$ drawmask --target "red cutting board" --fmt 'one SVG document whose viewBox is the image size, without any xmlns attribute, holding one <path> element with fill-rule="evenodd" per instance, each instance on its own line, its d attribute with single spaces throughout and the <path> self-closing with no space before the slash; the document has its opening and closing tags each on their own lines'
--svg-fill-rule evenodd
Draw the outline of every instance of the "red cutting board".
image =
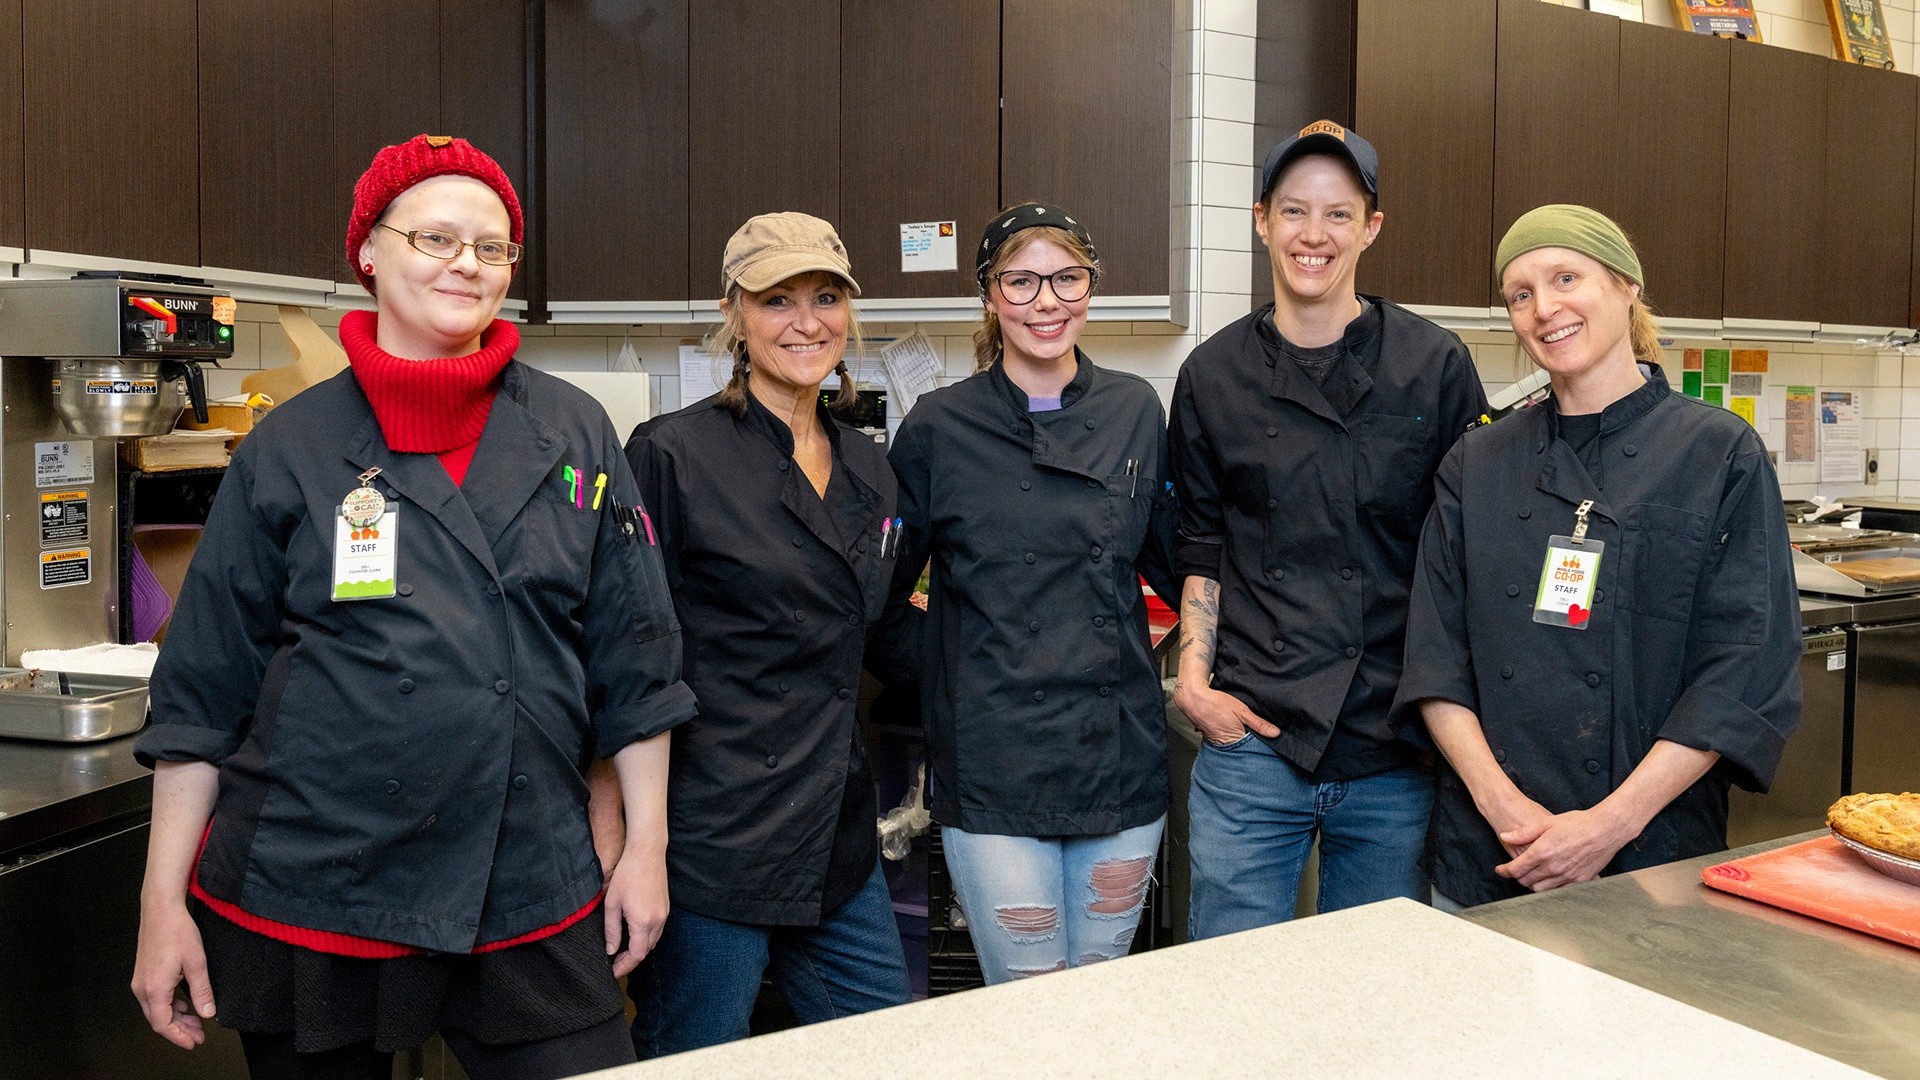
<svg viewBox="0 0 1920 1080">
<path fill-rule="evenodd" d="M 1879 874 L 1831 835 L 1705 868 L 1701 874 L 1707 886 L 1920 949 L 1920 888 Z"/>
</svg>

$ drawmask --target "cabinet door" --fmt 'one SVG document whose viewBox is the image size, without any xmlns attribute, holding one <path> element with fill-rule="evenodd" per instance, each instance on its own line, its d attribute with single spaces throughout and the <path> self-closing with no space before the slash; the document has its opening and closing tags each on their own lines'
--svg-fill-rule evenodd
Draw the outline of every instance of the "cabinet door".
<svg viewBox="0 0 1920 1080">
<path fill-rule="evenodd" d="M 1633 241 L 1648 276 L 1645 297 L 1659 314 L 1689 318 L 1721 318 L 1725 247 L 1729 69 L 1731 58 L 1728 40 L 1622 21 L 1619 93 L 1619 183 L 1616 219 Z"/>
<path fill-rule="evenodd" d="M 22 15 L 22 56 L 33 58 L 24 68 L 27 245 L 34 248 L 193 266 L 199 264 L 198 140 L 195 0 L 27 0 Z"/>
<path fill-rule="evenodd" d="M 439 23 L 440 57 L 440 118 L 437 132 L 465 138 L 499 162 L 523 203 L 529 250 L 538 250 L 538 216 L 530 207 L 534 197 L 528 186 L 527 78 L 526 19 L 524 0 L 442 0 Z M 514 277 L 508 296 L 523 300 L 527 295 L 528 279 L 524 263 Z"/>
<path fill-rule="evenodd" d="M 1736 40 L 1731 47 L 1724 316 L 1815 322 L 1824 320 L 1820 264 L 1832 254 L 1822 250 L 1827 73 L 1832 64 L 1820 56 Z"/>
<path fill-rule="evenodd" d="M 996 0 L 941 0 L 905 5 L 893 0 L 842 0 L 842 39 L 841 136 L 843 145 L 839 229 L 865 293 L 881 297 L 974 296 L 972 247 L 998 205 L 998 176 L 1000 5 Z M 957 268 L 953 271 L 903 273 L 900 268 L 900 224 L 944 220 L 957 222 Z"/>
<path fill-rule="evenodd" d="M 688 110 L 688 265 L 693 298 L 718 298 L 720 265 L 727 240 L 748 217 L 767 212 L 801 211 L 840 225 L 840 155 L 841 20 L 839 0 L 797 0 L 774 7 L 752 0 L 700 0 L 687 10 L 691 65 Z"/>
<path fill-rule="evenodd" d="M 1358 286 L 1363 291 L 1405 303 L 1485 308 L 1492 304 L 1490 223 L 1493 217 L 1495 96 L 1496 0 L 1357 0 L 1354 128 L 1374 145 L 1380 156 L 1380 205 L 1385 218 L 1380 237 L 1359 262 Z"/>
<path fill-rule="evenodd" d="M 439 0 L 333 0 L 333 127 L 332 182 L 343 240 L 355 183 L 379 149 L 423 133 L 441 133 L 441 53 Z M 336 245 L 335 281 L 354 282 L 353 272 Z"/>
<path fill-rule="evenodd" d="M 683 301 L 689 298 L 687 227 L 688 199 L 688 0 L 647 0 L 615 6 L 588 0 L 549 0 L 545 16 L 545 165 L 547 298 L 552 301 Z M 703 296 L 716 294 L 720 249 L 715 248 L 705 266 Z"/>
<path fill-rule="evenodd" d="M 0 246 L 21 248 L 26 245 L 24 205 L 24 129 L 21 0 L 0 0 Z"/>
<path fill-rule="evenodd" d="M 1007 0 L 1002 4 L 1000 190 L 1002 204 L 1032 199 L 1055 204 L 1080 218 L 1092 234 L 1105 270 L 1100 290 L 1105 295 L 1164 295 L 1170 292 L 1170 227 L 1173 4 L 1160 0 Z"/>
<path fill-rule="evenodd" d="M 1267 0 L 1258 6 L 1252 161 L 1257 171 L 1270 148 L 1315 120 L 1328 119 L 1353 127 L 1355 74 L 1348 58 L 1354 57 L 1356 4 L 1308 0 Z M 1271 260 L 1249 213 L 1245 227 L 1251 236 L 1252 256 L 1251 296 L 1257 308 L 1273 295 Z M 1249 190 L 1246 201 L 1251 205 L 1257 192 Z M 1373 132 L 1363 132 L 1372 141 Z"/>
<path fill-rule="evenodd" d="M 263 5 L 254 0 L 199 0 L 199 188 L 201 261 L 207 266 L 324 279 L 331 278 L 351 196 L 331 187 L 331 0 L 281 0 Z"/>
<path fill-rule="evenodd" d="M 1908 310 L 1917 114 L 1920 110 L 1920 81 L 1913 76 L 1850 64 L 1830 64 L 1827 69 L 1825 184 L 1822 257 L 1812 263 L 1825 273 L 1822 321 L 1845 325 L 1908 326 Z"/>
<path fill-rule="evenodd" d="M 1497 38 L 1493 239 L 1496 244 L 1519 215 L 1546 203 L 1578 203 L 1611 213 L 1617 208 L 1616 175 L 1620 22 L 1615 18 L 1531 0 L 1501 0 Z"/>
</svg>

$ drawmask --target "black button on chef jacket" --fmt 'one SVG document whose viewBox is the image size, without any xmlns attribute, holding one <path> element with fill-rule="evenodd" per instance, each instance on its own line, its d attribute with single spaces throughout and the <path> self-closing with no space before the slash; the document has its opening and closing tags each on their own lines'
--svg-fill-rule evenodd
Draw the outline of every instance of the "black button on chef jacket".
<svg viewBox="0 0 1920 1080">
<path fill-rule="evenodd" d="M 1474 710 L 1496 758 L 1521 790 L 1554 814 L 1592 807 L 1621 785 L 1659 738 L 1722 755 L 1715 768 L 1666 807 L 1603 871 L 1612 874 L 1708 853 L 1725 847 L 1728 783 L 1764 792 L 1800 714 L 1800 619 L 1779 485 L 1759 435 L 1736 415 L 1672 393 L 1659 367 L 1645 364 L 1647 383 L 1603 411 L 1588 463 L 1557 434 L 1552 401 L 1468 434 L 1444 460 L 1423 537 L 1394 724 L 1414 739 L 1426 738 L 1416 708 L 1422 698 L 1444 698 Z M 1509 858 L 1457 775 L 1441 761 L 1427 857 L 1437 890 L 1462 904 L 1488 902 L 1527 891 L 1492 869 Z M 1575 630 L 1532 622 L 1550 535 L 1570 536 L 1580 501 L 1592 499 L 1587 538 L 1605 543 L 1587 630 Z"/>
<path fill-rule="evenodd" d="M 1371 775 L 1412 761 L 1416 750 L 1395 735 L 1387 719 L 1401 665 L 1407 596 L 1421 525 L 1432 499 L 1432 476 L 1447 448 L 1486 410 L 1485 394 L 1467 349 L 1454 334 L 1390 302 L 1368 296 L 1365 311 L 1346 328 L 1345 351 L 1319 386 L 1287 355 L 1267 305 L 1202 342 L 1184 364 L 1176 384 L 1169 440 L 1181 510 L 1178 572 L 1219 581 L 1221 596 L 1212 686 L 1238 698 L 1281 731 L 1267 742 L 1275 751 L 1322 782 Z"/>
<path fill-rule="evenodd" d="M 1177 510 L 1166 481 L 1164 411 L 1145 380 L 1096 367 L 1083 353 L 1076 353 L 1077 369 L 1056 410 L 1031 413 L 1027 396 L 998 366 L 922 397 L 902 424 L 889 457 L 898 476 L 906 535 L 896 567 L 896 591 L 908 591 L 931 555 L 929 612 L 921 647 L 923 707 L 933 771 L 932 813 L 939 822 L 982 833 L 1049 836 L 1102 835 L 1153 822 L 1167 807 L 1163 697 L 1151 650 L 1141 575 L 1163 596 L 1178 602 L 1170 555 Z"/>
<path fill-rule="evenodd" d="M 832 473 L 823 498 L 794 459 L 791 430 L 749 394 L 746 414 L 737 420 L 715 397 L 638 426 L 626 448 L 663 549 L 670 589 L 686 640 L 685 678 L 699 701 L 699 717 L 675 731 L 670 771 L 668 872 L 673 903 L 710 917 L 761 925 L 814 925 L 858 891 L 873 871 L 877 855 L 873 782 L 860 743 L 856 711 L 860 672 L 870 652 L 875 675 L 895 680 L 912 665 L 881 642 L 899 642 L 910 617 L 904 596 L 886 615 L 891 563 L 882 552 L 883 523 L 895 514 L 895 482 L 872 438 L 819 413 L 832 449 Z"/>
<path fill-rule="evenodd" d="M 152 677 L 152 724 L 134 745 L 140 759 L 217 763 L 222 776 L 198 879 L 207 891 L 261 917 L 301 926 L 456 953 L 549 926 L 589 904 L 603 884 L 587 823 L 585 765 L 683 722 L 694 713 L 693 695 L 680 680 L 680 640 L 658 555 L 615 512 L 638 498 L 616 434 L 600 405 L 564 381 L 510 362 L 462 486 L 457 488 L 435 455 L 391 451 L 351 370 L 278 406 L 239 447 L 217 494 Z M 397 595 L 383 599 L 331 600 L 338 507 L 369 468 L 397 518 Z M 586 477 L 584 507 L 564 474 L 568 465 Z M 596 511 L 593 480 L 603 473 L 608 481 Z"/>
</svg>

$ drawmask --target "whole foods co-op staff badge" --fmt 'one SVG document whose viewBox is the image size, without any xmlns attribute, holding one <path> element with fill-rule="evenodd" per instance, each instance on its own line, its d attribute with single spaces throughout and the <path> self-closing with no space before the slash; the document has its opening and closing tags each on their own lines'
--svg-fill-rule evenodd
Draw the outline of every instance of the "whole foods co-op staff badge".
<svg viewBox="0 0 1920 1080">
<path fill-rule="evenodd" d="M 1533 615 L 1534 622 L 1580 630 L 1586 629 L 1591 615 L 1591 603 L 1605 546 L 1602 541 L 1587 538 L 1588 514 L 1593 504 L 1591 499 L 1579 504 L 1576 514 L 1576 526 L 1571 536 L 1550 536 Z"/>
<path fill-rule="evenodd" d="M 360 486 L 346 496 L 335 519 L 335 549 L 332 600 L 339 601 L 391 598 L 396 595 L 397 569 L 397 509 L 370 485 L 380 470 L 375 468 L 359 475 Z"/>
</svg>

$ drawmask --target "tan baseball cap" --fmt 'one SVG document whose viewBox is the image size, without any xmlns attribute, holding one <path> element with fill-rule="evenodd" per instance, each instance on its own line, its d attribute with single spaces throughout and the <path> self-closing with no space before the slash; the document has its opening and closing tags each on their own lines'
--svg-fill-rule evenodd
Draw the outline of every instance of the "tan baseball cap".
<svg viewBox="0 0 1920 1080">
<path fill-rule="evenodd" d="M 747 292 L 760 292 L 799 274 L 816 271 L 830 272 L 843 279 L 856 297 L 861 289 L 851 274 L 847 250 L 830 223 L 801 212 L 782 212 L 754 216 L 731 236 L 724 253 L 722 271 L 723 294 L 737 284 Z"/>
</svg>

